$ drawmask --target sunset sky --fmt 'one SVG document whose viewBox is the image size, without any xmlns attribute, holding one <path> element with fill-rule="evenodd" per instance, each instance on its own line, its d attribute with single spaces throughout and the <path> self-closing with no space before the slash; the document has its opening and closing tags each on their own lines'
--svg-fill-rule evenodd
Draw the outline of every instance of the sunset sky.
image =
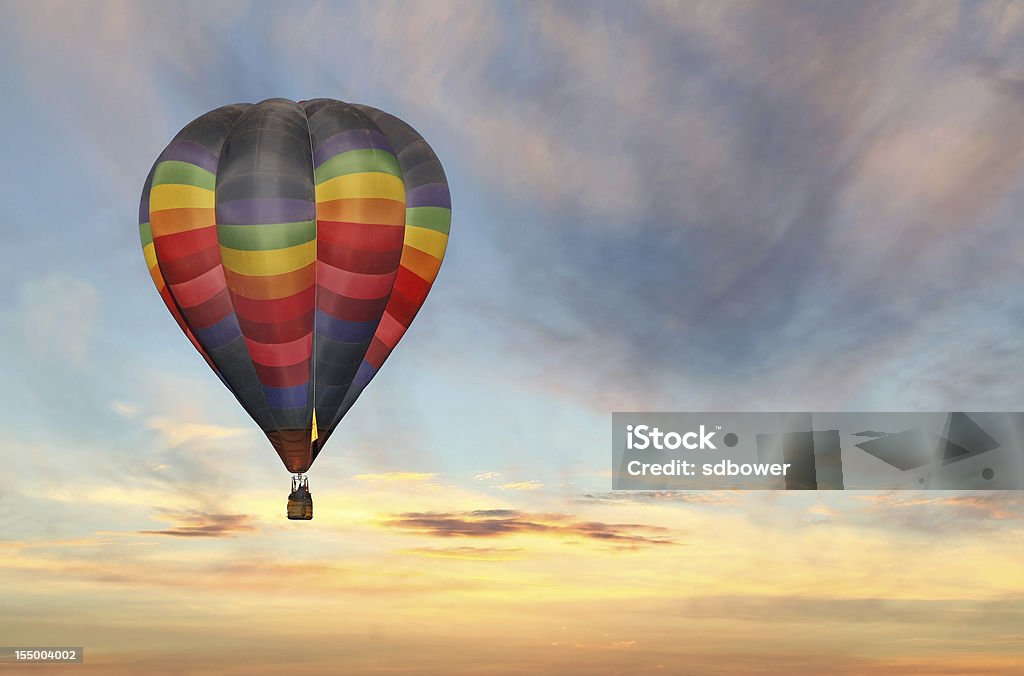
<svg viewBox="0 0 1024 676">
<path fill-rule="evenodd" d="M 446 673 L 1019 673 L 1024 653 L 1024 496 L 1017 492 L 785 493 L 749 492 L 612 493 L 610 476 L 612 411 L 859 411 L 1024 410 L 1024 142 L 1024 7 L 1007 3 L 693 2 L 611 3 L 0 2 L 0 229 L 0 373 L 0 645 L 84 645 L 83 674 L 254 674 L 287 672 Z M 376 106 L 409 121 L 431 144 L 447 170 L 454 208 L 449 252 L 430 297 L 401 345 L 343 422 L 310 473 L 317 517 L 307 524 L 284 519 L 288 474 L 268 442 L 181 334 L 152 286 L 137 237 L 138 198 L 151 163 L 181 126 L 218 105 L 271 98 L 329 97 Z"/>
</svg>

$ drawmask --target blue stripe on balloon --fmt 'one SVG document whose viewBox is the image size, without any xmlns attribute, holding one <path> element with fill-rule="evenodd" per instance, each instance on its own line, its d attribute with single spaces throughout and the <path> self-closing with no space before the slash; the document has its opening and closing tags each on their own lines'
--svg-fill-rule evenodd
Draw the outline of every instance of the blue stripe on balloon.
<svg viewBox="0 0 1024 676">
<path fill-rule="evenodd" d="M 373 337 L 378 324 L 377 320 L 360 322 L 338 319 L 318 310 L 315 317 L 316 333 L 333 341 L 349 343 L 362 343 L 368 341 Z"/>
<path fill-rule="evenodd" d="M 284 409 L 302 407 L 306 405 L 307 401 L 307 383 L 295 386 L 278 388 L 263 385 L 263 389 L 269 406 L 275 409 Z"/>
<path fill-rule="evenodd" d="M 353 389 L 358 392 L 365 388 L 379 370 L 375 368 L 366 360 L 362 361 L 349 389 Z"/>
<path fill-rule="evenodd" d="M 406 189 L 406 207 L 411 208 L 429 206 L 451 208 L 451 202 L 450 193 L 447 185 L 443 183 L 430 183 Z"/>
<path fill-rule="evenodd" d="M 394 156 L 395 152 L 386 136 L 375 130 L 360 128 L 342 131 L 320 142 L 314 153 L 314 165 L 318 167 L 336 155 L 356 149 L 377 149 L 387 151 Z"/>
<path fill-rule="evenodd" d="M 241 336 L 241 332 L 235 314 L 231 313 L 213 325 L 199 329 L 194 329 L 194 332 L 201 345 L 207 350 L 214 350 L 224 346 Z"/>
</svg>

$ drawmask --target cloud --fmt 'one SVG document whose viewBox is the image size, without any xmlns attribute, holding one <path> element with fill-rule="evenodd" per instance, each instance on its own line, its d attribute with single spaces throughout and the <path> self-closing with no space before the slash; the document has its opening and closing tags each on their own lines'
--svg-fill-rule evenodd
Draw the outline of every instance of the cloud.
<svg viewBox="0 0 1024 676">
<path fill-rule="evenodd" d="M 453 559 L 477 561 L 510 561 L 525 558 L 526 552 L 519 548 L 495 548 L 467 546 L 463 547 L 423 547 L 400 550 L 400 553 L 430 558 Z"/>
<path fill-rule="evenodd" d="M 1024 531 L 1024 498 L 1015 491 L 1004 491 L 953 493 L 930 491 L 912 492 L 908 491 L 855 496 L 857 501 L 864 505 L 863 512 L 875 519 L 869 524 L 891 529 L 896 528 L 908 533 L 968 536 L 973 534 L 990 533 L 1008 528 Z"/>
<path fill-rule="evenodd" d="M 472 477 L 473 481 L 483 481 L 496 478 L 500 476 L 500 473 L 491 471 L 487 472 L 479 473 Z"/>
<path fill-rule="evenodd" d="M 399 514 L 383 522 L 385 526 L 412 533 L 420 533 L 438 537 L 457 537 L 488 538 L 527 534 L 539 534 L 552 536 L 589 539 L 629 546 L 677 544 L 669 535 L 669 529 L 659 526 L 635 524 L 617 524 L 578 520 L 571 515 L 559 514 L 524 513 L 517 510 L 496 509 L 452 513 L 430 512 L 410 512 Z"/>
<path fill-rule="evenodd" d="M 496 301 L 487 320 L 502 322 L 510 346 L 530 345 L 537 370 L 522 377 L 558 394 L 591 399 L 595 409 L 729 407 L 753 409 L 885 407 L 940 408 L 972 402 L 977 409 L 1013 407 L 1022 390 L 1000 378 L 1019 352 L 1021 274 L 1013 262 L 1024 243 L 1016 225 L 1023 198 L 1019 186 L 1024 157 L 1017 145 L 1004 143 L 1024 124 L 1020 103 L 980 65 L 991 59 L 1019 76 L 1020 64 L 1003 38 L 1005 26 L 964 7 L 959 27 L 951 14 L 927 4 L 860 12 L 831 3 L 809 13 L 792 5 L 736 4 L 726 6 L 666 4 L 652 7 L 658 27 L 633 16 L 634 31 L 624 30 L 604 13 L 575 13 L 563 6 L 545 6 L 568 68 L 578 75 L 564 93 L 551 93 L 549 81 L 528 92 L 557 126 L 572 114 L 581 118 L 566 139 L 580 137 L 632 156 L 644 187 L 633 199 L 629 233 L 612 236 L 601 230 L 602 216 L 558 218 L 558 226 L 507 242 L 523 297 L 519 314 Z M 614 53 L 635 79 L 609 78 L 604 52 Z M 601 131 L 589 128 L 587 117 L 601 110 Z"/>
<path fill-rule="evenodd" d="M 132 403 L 116 400 L 111 402 L 110 407 L 117 414 L 125 418 L 134 418 L 138 413 L 140 409 L 138 405 Z"/>
<path fill-rule="evenodd" d="M 157 417 L 146 419 L 146 426 L 160 433 L 167 443 L 172 446 L 179 446 L 188 444 L 220 442 L 224 440 L 248 436 L 256 434 L 253 429 L 225 426 L 212 424 L 183 422 L 182 420 Z"/>
<path fill-rule="evenodd" d="M 155 518 L 174 524 L 170 528 L 159 530 L 148 530 L 138 531 L 139 534 L 165 536 L 184 538 L 230 538 L 242 533 L 248 533 L 258 530 L 252 517 L 244 514 L 214 514 L 194 510 L 183 512 L 171 512 L 160 510 Z"/>
<path fill-rule="evenodd" d="M 530 481 L 506 483 L 496 486 L 502 490 L 527 491 L 540 490 L 544 485 L 543 483 L 535 480 L 530 480 Z"/>
<path fill-rule="evenodd" d="M 686 503 L 696 505 L 711 505 L 734 504 L 741 500 L 738 492 L 732 491 L 631 491 L 616 491 L 600 493 L 585 493 L 578 498 L 578 502 L 592 502 L 601 504 L 660 503 Z"/>
<path fill-rule="evenodd" d="M 379 482 L 383 481 L 392 482 L 425 482 L 435 478 L 437 475 L 433 473 L 407 472 L 396 471 L 392 472 L 373 473 L 357 474 L 352 477 L 358 481 L 371 482 Z"/>
</svg>

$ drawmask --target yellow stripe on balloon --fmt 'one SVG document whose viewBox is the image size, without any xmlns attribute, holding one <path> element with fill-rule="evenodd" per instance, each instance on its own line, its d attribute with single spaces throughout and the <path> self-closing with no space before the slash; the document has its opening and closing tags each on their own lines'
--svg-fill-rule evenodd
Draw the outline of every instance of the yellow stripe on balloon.
<svg viewBox="0 0 1024 676">
<path fill-rule="evenodd" d="M 150 269 L 157 265 L 157 258 L 155 252 L 155 246 L 152 241 L 144 246 L 143 252 L 147 267 Z"/>
<path fill-rule="evenodd" d="M 214 191 L 195 186 L 178 184 L 163 184 L 152 187 L 150 194 L 150 213 L 168 209 L 191 208 L 215 208 L 215 195 Z"/>
<path fill-rule="evenodd" d="M 154 247 L 153 243 L 144 248 L 144 254 L 149 268 L 149 272 L 158 292 L 162 292 L 166 284 L 158 264 L 155 258 Z"/>
<path fill-rule="evenodd" d="M 442 259 L 446 249 L 448 239 L 448 235 L 436 231 L 431 229 L 407 225 L 405 230 L 404 245 L 413 247 L 438 259 Z"/>
<path fill-rule="evenodd" d="M 306 266 L 313 262 L 316 257 L 316 240 L 294 246 L 280 249 L 261 251 L 249 251 L 220 247 L 222 262 L 227 269 L 240 274 L 252 276 L 262 276 L 275 275 L 290 272 Z"/>
<path fill-rule="evenodd" d="M 402 179 L 382 172 L 363 172 L 361 173 L 347 174 L 330 179 L 316 186 L 316 198 L 318 202 L 347 198 L 368 198 L 389 199 L 405 204 L 405 188 Z"/>
</svg>

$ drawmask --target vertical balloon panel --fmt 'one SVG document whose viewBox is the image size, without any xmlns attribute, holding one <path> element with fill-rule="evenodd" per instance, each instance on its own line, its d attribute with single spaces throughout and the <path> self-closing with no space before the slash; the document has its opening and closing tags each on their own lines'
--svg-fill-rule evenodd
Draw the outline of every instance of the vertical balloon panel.
<svg viewBox="0 0 1024 676">
<path fill-rule="evenodd" d="M 155 257 L 168 294 L 180 312 L 182 320 L 219 376 L 263 430 L 271 428 L 267 407 L 251 397 L 255 380 L 227 289 L 217 243 L 215 209 L 215 186 L 221 150 L 229 131 L 248 105 L 233 105 L 211 111 L 186 126 L 165 149 L 154 166 L 148 200 Z"/>
<path fill-rule="evenodd" d="M 370 119 L 350 104 L 322 99 L 303 103 L 309 118 L 314 158 L 317 205 L 317 304 L 315 349 L 316 413 L 324 438 L 329 435 L 345 397 L 379 325 L 395 281 L 400 261 L 404 236 L 405 192 L 400 166 L 388 139 Z"/>
<path fill-rule="evenodd" d="M 310 375 L 314 316 L 316 237 L 313 174 L 308 127 L 303 109 L 291 101 L 274 99 L 252 106 L 235 122 L 224 145 L 216 185 L 216 212 L 221 256 L 227 275 L 227 285 L 249 356 L 275 427 L 268 434 L 289 470 L 302 471 L 311 463 L 310 443 L 312 384 Z"/>
<path fill-rule="evenodd" d="M 357 105 L 384 133 L 396 151 L 406 190 L 405 228 L 400 265 L 388 303 L 372 341 L 349 388 L 344 401 L 331 423 L 328 433 L 334 429 L 378 371 L 403 337 L 424 302 L 437 275 L 446 250 L 450 230 L 451 212 L 450 194 L 444 170 L 429 144 L 410 126 L 398 118 L 372 107 Z"/>
</svg>

